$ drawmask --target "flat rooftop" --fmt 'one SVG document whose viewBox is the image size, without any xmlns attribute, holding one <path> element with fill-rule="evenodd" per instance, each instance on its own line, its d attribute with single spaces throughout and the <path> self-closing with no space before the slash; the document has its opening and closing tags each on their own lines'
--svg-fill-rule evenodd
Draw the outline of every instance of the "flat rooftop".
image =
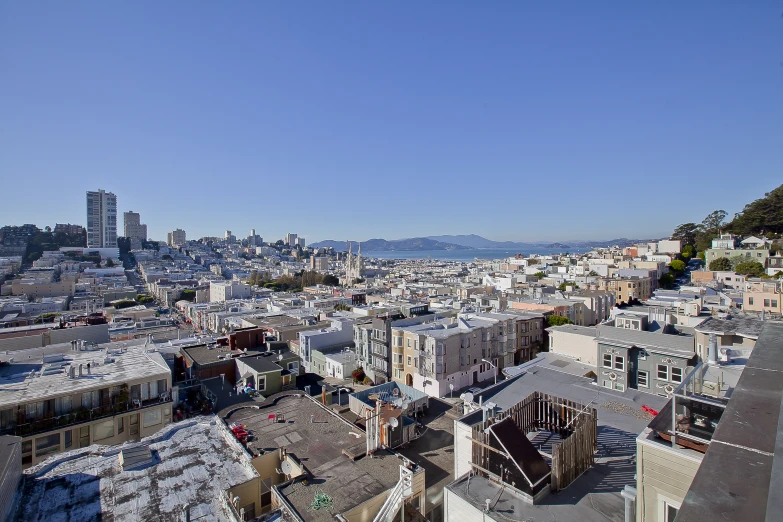
<svg viewBox="0 0 783 522">
<path fill-rule="evenodd" d="M 15 351 L 0 357 L 4 361 L 13 361 L 9 364 L 0 366 L 0 408 L 15 407 L 21 403 L 33 402 L 68 394 L 73 394 L 106 387 L 140 379 L 152 380 L 163 379 L 170 375 L 170 370 L 161 354 L 156 352 L 148 352 L 145 346 L 136 340 L 128 342 L 99 345 L 99 349 L 94 350 L 72 351 L 69 343 Z M 43 356 L 62 355 L 61 361 L 43 363 Z M 77 378 L 71 379 L 68 375 L 68 366 L 77 366 Z M 104 363 L 108 348 L 112 362 Z M 78 367 L 81 363 L 83 367 L 83 375 L 78 377 Z M 87 363 L 91 365 L 89 375 L 86 367 Z"/>
<path fill-rule="evenodd" d="M 229 515 L 221 504 L 221 494 L 231 487 L 248 481 L 257 475 L 246 452 L 220 421 L 213 416 L 194 419 L 173 424 L 140 442 L 111 447 L 97 445 L 56 455 L 36 466 L 25 470 L 19 490 L 16 513 L 9 519 L 25 522 L 67 520 L 91 521 L 108 520 L 143 521 L 156 520 L 181 521 L 183 506 L 190 505 L 191 520 L 230 520 Z M 133 448 L 147 443 L 153 457 L 152 463 L 129 470 L 120 470 L 119 455 L 121 448 Z"/>
<path fill-rule="evenodd" d="M 399 467 L 402 461 L 396 454 L 385 451 L 378 451 L 373 458 L 361 457 L 366 451 L 366 438 L 363 432 L 336 414 L 307 397 L 296 395 L 280 397 L 274 404 L 258 408 L 248 407 L 226 413 L 226 422 L 244 424 L 254 436 L 254 440 L 248 444 L 253 451 L 270 451 L 282 447 L 302 463 L 312 475 L 306 485 L 298 481 L 279 490 L 303 520 L 310 522 L 334 520 L 334 514 L 343 512 L 393 487 L 399 479 Z M 308 509 L 319 491 L 332 497 L 334 503 L 332 511 Z M 284 419 L 283 423 L 270 421 L 268 416 L 280 414 Z M 352 460 L 346 454 L 355 456 L 358 460 Z"/>
<path fill-rule="evenodd" d="M 189 357 L 195 364 L 204 365 L 237 358 L 244 353 L 240 350 L 232 350 L 227 346 L 200 344 L 202 345 L 183 347 L 179 350 Z M 254 356 L 263 354 L 266 349 L 248 349 L 245 353 L 249 356 Z"/>
</svg>

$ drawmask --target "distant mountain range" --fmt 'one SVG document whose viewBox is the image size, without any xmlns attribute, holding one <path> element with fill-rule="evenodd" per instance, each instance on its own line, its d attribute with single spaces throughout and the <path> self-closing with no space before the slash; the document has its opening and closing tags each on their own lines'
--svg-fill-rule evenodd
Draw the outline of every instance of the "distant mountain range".
<svg viewBox="0 0 783 522">
<path fill-rule="evenodd" d="M 415 251 L 438 250 L 468 250 L 472 248 L 466 246 L 442 242 L 426 238 L 421 237 L 419 238 L 413 238 L 396 240 L 372 239 L 361 242 L 361 247 L 363 252 L 386 251 Z M 336 251 L 347 251 L 347 245 L 345 241 L 326 240 L 309 245 L 315 248 L 331 247 Z M 355 253 L 359 242 L 352 242 Z"/>
<path fill-rule="evenodd" d="M 411 238 L 395 240 L 375 239 L 361 242 L 363 252 L 388 251 L 460 250 L 489 249 L 526 250 L 541 248 L 547 249 L 578 250 L 616 245 L 625 246 L 648 240 L 622 238 L 605 241 L 570 241 L 566 243 L 494 241 L 474 234 L 468 235 L 446 235 Z M 315 248 L 332 248 L 336 251 L 347 251 L 346 241 L 325 240 L 309 245 Z M 358 246 L 359 242 L 353 242 L 354 247 Z"/>
</svg>

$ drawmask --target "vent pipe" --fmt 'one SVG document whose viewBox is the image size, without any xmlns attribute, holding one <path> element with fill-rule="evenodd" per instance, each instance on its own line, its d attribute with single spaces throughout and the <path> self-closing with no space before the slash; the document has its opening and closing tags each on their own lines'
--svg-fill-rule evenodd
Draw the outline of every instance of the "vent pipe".
<svg viewBox="0 0 783 522">
<path fill-rule="evenodd" d="M 715 334 L 710 334 L 709 338 L 708 353 L 708 364 L 714 365 L 718 364 L 718 351 L 717 338 Z"/>
<path fill-rule="evenodd" d="M 79 377 L 83 377 L 83 366 L 80 362 L 78 369 L 79 367 Z"/>
</svg>

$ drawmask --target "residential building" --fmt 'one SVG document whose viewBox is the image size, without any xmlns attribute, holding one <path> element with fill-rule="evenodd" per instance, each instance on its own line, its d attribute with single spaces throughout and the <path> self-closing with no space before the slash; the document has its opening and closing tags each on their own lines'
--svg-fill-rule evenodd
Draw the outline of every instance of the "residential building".
<svg viewBox="0 0 783 522">
<path fill-rule="evenodd" d="M 324 256 L 310 256 L 310 270 L 318 272 L 324 272 L 328 271 L 329 265 L 329 258 Z"/>
<path fill-rule="evenodd" d="M 749 312 L 770 313 L 779 315 L 783 314 L 783 280 L 769 280 L 751 279 L 747 281 L 746 289 L 743 295 L 743 310 Z"/>
<path fill-rule="evenodd" d="M 301 237 L 300 236 L 297 240 L 297 246 L 302 249 L 304 249 L 306 246 L 306 242 L 305 238 Z"/>
<path fill-rule="evenodd" d="M 87 247 L 94 248 L 117 248 L 117 198 L 115 194 L 99 189 L 97 192 L 89 190 L 86 194 L 87 218 Z"/>
<path fill-rule="evenodd" d="M 712 249 L 726 250 L 738 248 L 739 244 L 739 238 L 731 234 L 722 234 L 717 238 L 712 239 L 711 246 Z"/>
<path fill-rule="evenodd" d="M 285 244 L 290 247 L 296 247 L 297 245 L 297 234 L 289 233 L 286 236 Z"/>
<path fill-rule="evenodd" d="M 650 277 L 643 277 L 634 276 L 626 278 L 602 278 L 598 280 L 598 289 L 613 292 L 617 303 L 627 303 L 634 299 L 641 301 L 649 299 L 652 293 L 652 283 Z"/>
<path fill-rule="evenodd" d="M 729 317 L 722 319 L 711 316 L 693 328 L 695 332 L 696 353 L 701 361 L 707 361 L 709 343 L 714 341 L 719 351 L 718 356 L 721 361 L 728 361 L 733 357 L 747 357 L 755 345 L 763 325 L 763 320 L 747 317 Z"/>
<path fill-rule="evenodd" d="M 252 294 L 252 290 L 250 286 L 239 281 L 210 281 L 210 298 L 212 302 L 224 302 L 237 299 L 249 298 Z"/>
<path fill-rule="evenodd" d="M 457 317 L 445 318 L 421 324 L 392 324 L 392 379 L 434 396 L 443 396 L 448 393 L 450 384 L 459 389 L 493 377 L 505 367 L 527 358 L 533 347 L 523 345 L 526 338 L 530 344 L 533 337 L 540 343 L 542 332 L 542 315 L 524 315 L 486 313 L 482 314 L 461 314 Z"/>
<path fill-rule="evenodd" d="M 662 396 L 668 396 L 686 377 L 698 360 L 694 350 L 694 337 L 607 326 L 598 326 L 596 339 L 598 352 L 598 384 L 603 387 L 621 391 L 631 388 Z"/>
<path fill-rule="evenodd" d="M 258 391 L 266 397 L 285 391 L 296 389 L 296 380 L 300 370 L 299 357 L 286 349 L 282 350 L 272 350 L 259 354 L 234 359 L 237 367 L 237 372 L 240 386 L 248 386 Z"/>
<path fill-rule="evenodd" d="M 768 522 L 780 518 L 781 493 L 778 469 L 783 443 L 778 423 L 781 404 L 780 373 L 783 369 L 783 324 L 766 320 L 749 358 L 720 363 L 716 343 L 704 363 L 699 364 L 676 389 L 668 402 L 637 438 L 636 473 L 636 489 L 629 495 L 638 522 L 700 522 L 706 520 L 739 520 L 751 522 Z"/>
<path fill-rule="evenodd" d="M 682 250 L 682 240 L 662 240 L 658 242 L 658 246 L 657 253 L 666 254 L 679 254 Z"/>
<path fill-rule="evenodd" d="M 136 240 L 142 242 L 147 240 L 147 225 L 141 223 L 139 213 L 131 211 L 128 211 L 123 213 L 124 219 L 124 236 L 132 240 Z"/>
<path fill-rule="evenodd" d="M 326 348 L 335 347 L 342 347 L 349 346 L 353 338 L 353 321 L 346 318 L 336 318 L 331 321 L 331 326 L 327 328 L 322 328 L 318 330 L 307 330 L 298 332 L 298 344 L 299 350 L 298 354 L 301 358 L 306 371 L 312 371 L 311 366 L 313 359 L 313 351 L 316 350 L 322 351 Z"/>
<path fill-rule="evenodd" d="M 598 331 L 596 327 L 584 327 L 571 324 L 546 328 L 548 334 L 549 352 L 566 356 L 589 365 L 598 366 L 598 353 L 596 339 Z"/>
<path fill-rule="evenodd" d="M 85 233 L 85 229 L 82 225 L 68 224 L 59 224 L 59 223 L 55 225 L 53 232 L 56 234 L 59 233 L 63 233 L 71 235 L 80 235 Z"/>
<path fill-rule="evenodd" d="M 774 276 L 783 270 L 783 256 L 780 252 L 778 255 L 770 256 L 767 261 L 767 275 Z"/>
<path fill-rule="evenodd" d="M 463 415 L 454 421 L 453 480 L 444 487 L 444 522 L 480 521 L 501 522 L 535 520 L 581 521 L 622 520 L 625 502 L 620 489 L 635 475 L 633 437 L 646 426 L 647 421 L 635 415 L 617 415 L 618 410 L 639 410 L 639 404 L 621 394 L 612 394 L 610 399 L 594 400 L 595 394 L 585 391 L 592 388 L 592 378 L 567 372 L 563 358 L 542 356 L 515 369 L 515 376 L 462 399 Z M 653 395 L 644 401 L 652 408 L 660 408 L 666 401 Z"/>
<path fill-rule="evenodd" d="M 56 453 L 84 447 L 97 442 L 110 445 L 141 438 L 153 433 L 171 421 L 171 373 L 163 357 L 158 352 L 149 352 L 141 341 L 131 341 L 126 344 L 117 343 L 93 347 L 77 342 L 57 345 L 58 350 L 49 350 L 45 356 L 36 350 L 14 352 L 14 361 L 0 368 L 0 433 L 22 436 L 22 463 L 24 467 L 36 464 Z M 17 376 L 21 371 L 33 374 L 21 382 Z"/>
<path fill-rule="evenodd" d="M 180 228 L 168 233 L 168 238 L 167 242 L 169 246 L 176 247 L 182 246 L 186 244 L 186 232 Z"/>
</svg>

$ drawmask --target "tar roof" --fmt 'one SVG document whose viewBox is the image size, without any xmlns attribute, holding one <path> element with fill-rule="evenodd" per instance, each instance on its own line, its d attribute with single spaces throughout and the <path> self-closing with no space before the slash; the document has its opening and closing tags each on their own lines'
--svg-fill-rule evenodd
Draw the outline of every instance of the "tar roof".
<svg viewBox="0 0 783 522">
<path fill-rule="evenodd" d="M 399 479 L 399 468 L 401 461 L 396 455 L 385 451 L 378 452 L 373 459 L 365 457 L 353 462 L 345 453 L 357 456 L 364 455 L 366 448 L 365 434 L 348 422 L 311 399 L 300 395 L 291 395 L 280 398 L 270 407 L 240 409 L 230 414 L 226 420 L 243 424 L 253 433 L 258 442 L 250 444 L 258 449 L 285 447 L 287 451 L 303 463 L 313 476 L 313 480 L 306 485 L 299 482 L 283 488 L 281 492 L 296 511 L 306 521 L 334 520 L 333 514 L 326 511 L 307 510 L 318 491 L 332 496 L 334 502 L 333 513 L 343 512 L 393 487 Z M 283 415 L 284 422 L 269 422 L 269 415 Z"/>
<path fill-rule="evenodd" d="M 180 349 L 196 364 L 204 365 L 214 363 L 234 357 L 237 357 L 243 353 L 237 350 L 232 350 L 227 347 L 221 346 L 210 346 L 203 344 L 201 345 L 184 347 Z M 251 349 L 244 353 L 252 356 L 264 353 L 263 349 Z"/>
<path fill-rule="evenodd" d="M 20 521 L 79 520 L 123 520 L 136 521 L 159 520 L 181 521 L 183 506 L 189 505 L 192 519 L 215 520 L 230 520 L 220 501 L 222 492 L 257 476 L 248 456 L 222 423 L 213 417 L 205 417 L 171 425 L 141 442 L 148 444 L 154 457 L 153 465 L 122 471 L 118 464 L 118 449 L 96 445 L 57 455 L 25 471 L 18 495 L 25 501 L 19 502 L 15 519 Z M 138 444 L 127 444 L 122 447 L 132 447 Z"/>
<path fill-rule="evenodd" d="M 703 333 L 733 334 L 747 337 L 758 338 L 763 326 L 764 321 L 755 318 L 743 317 L 733 317 L 725 319 L 710 317 L 694 328 L 697 331 Z"/>
<path fill-rule="evenodd" d="M 596 327 L 587 327 L 579 326 L 571 324 L 556 326 L 546 328 L 547 331 L 552 332 L 563 332 L 593 337 L 597 336 L 598 331 Z"/>
</svg>

